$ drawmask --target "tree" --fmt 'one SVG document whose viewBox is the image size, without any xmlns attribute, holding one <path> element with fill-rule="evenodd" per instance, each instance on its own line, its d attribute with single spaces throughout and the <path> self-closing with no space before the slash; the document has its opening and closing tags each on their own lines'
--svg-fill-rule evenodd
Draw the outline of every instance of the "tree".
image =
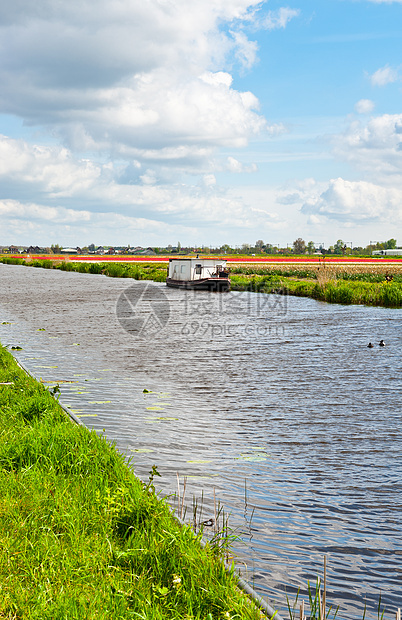
<svg viewBox="0 0 402 620">
<path fill-rule="evenodd" d="M 306 245 L 304 240 L 303 239 L 299 237 L 294 241 L 293 246 L 293 250 L 295 254 L 305 254 L 306 249 Z"/>
<path fill-rule="evenodd" d="M 60 254 L 61 252 L 62 247 L 59 245 L 58 244 L 54 245 L 52 243 L 51 248 L 51 250 L 53 254 Z"/>
<path fill-rule="evenodd" d="M 263 240 L 257 240 L 255 244 L 255 248 L 260 254 L 263 248 L 264 244 Z"/>
<path fill-rule="evenodd" d="M 392 238 L 387 241 L 386 240 L 385 247 L 387 249 L 396 249 L 397 243 L 396 239 L 395 239 Z"/>
<path fill-rule="evenodd" d="M 343 240 L 340 239 L 335 243 L 334 248 L 334 252 L 335 254 L 339 254 L 344 253 L 344 249 L 346 246 Z"/>
<path fill-rule="evenodd" d="M 309 254 L 313 254 L 315 251 L 315 246 L 314 242 L 310 241 L 309 241 L 307 245 L 307 249 Z"/>
</svg>

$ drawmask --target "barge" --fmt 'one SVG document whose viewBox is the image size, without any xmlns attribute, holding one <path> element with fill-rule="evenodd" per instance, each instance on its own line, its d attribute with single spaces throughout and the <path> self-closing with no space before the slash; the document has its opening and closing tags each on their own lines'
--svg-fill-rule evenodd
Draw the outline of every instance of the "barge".
<svg viewBox="0 0 402 620">
<path fill-rule="evenodd" d="M 169 258 L 168 275 L 166 281 L 167 286 L 185 289 L 191 289 L 206 290 L 220 292 L 228 291 L 230 288 L 230 283 L 229 274 L 225 260 L 197 258 Z"/>
</svg>

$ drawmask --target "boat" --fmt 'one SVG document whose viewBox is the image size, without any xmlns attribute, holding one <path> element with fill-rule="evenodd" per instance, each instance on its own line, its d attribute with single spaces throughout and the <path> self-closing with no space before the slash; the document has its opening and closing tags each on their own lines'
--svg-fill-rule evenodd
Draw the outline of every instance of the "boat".
<svg viewBox="0 0 402 620">
<path fill-rule="evenodd" d="M 166 281 L 167 286 L 184 289 L 206 290 L 220 292 L 228 291 L 230 288 L 230 283 L 229 274 L 225 260 L 200 258 L 169 258 L 168 275 Z"/>
</svg>

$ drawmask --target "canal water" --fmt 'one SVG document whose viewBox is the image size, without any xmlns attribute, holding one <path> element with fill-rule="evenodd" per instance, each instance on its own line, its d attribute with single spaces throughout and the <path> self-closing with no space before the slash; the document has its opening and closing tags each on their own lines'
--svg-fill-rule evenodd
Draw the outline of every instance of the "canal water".
<svg viewBox="0 0 402 620">
<path fill-rule="evenodd" d="M 392 309 L 331 305 L 304 298 L 236 292 L 220 294 L 169 289 L 163 284 L 0 264 L 0 341 L 5 345 L 23 347 L 15 356 L 37 377 L 48 383 L 59 382 L 62 402 L 71 408 L 87 426 L 105 434 L 130 459 L 139 477 L 146 481 L 154 464 L 158 470 L 157 486 L 162 495 L 170 495 L 173 503 L 179 476 L 181 496 L 186 477 L 185 507 L 190 520 L 194 501 L 203 506 L 202 521 L 214 517 L 214 500 L 229 516 L 229 525 L 238 537 L 233 549 L 246 579 L 285 614 L 286 596 L 293 600 L 299 587 L 305 598 L 307 582 L 313 583 L 322 575 L 324 554 L 328 561 L 328 601 L 340 607 L 338 618 L 362 618 L 366 602 L 369 617 L 377 617 L 378 600 L 390 611 L 402 606 L 402 455 L 401 421 L 402 311 Z M 387 346 L 378 347 L 381 338 Z"/>
</svg>

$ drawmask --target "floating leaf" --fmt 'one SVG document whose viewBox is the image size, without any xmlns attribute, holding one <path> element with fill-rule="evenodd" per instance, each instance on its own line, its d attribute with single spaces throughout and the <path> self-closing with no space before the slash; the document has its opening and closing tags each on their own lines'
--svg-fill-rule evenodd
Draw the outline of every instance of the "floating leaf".
<svg viewBox="0 0 402 620">
<path fill-rule="evenodd" d="M 18 346 L 13 346 L 12 345 L 11 350 L 22 350 L 22 347 Z"/>
<path fill-rule="evenodd" d="M 238 460 L 252 461 L 255 462 L 266 461 L 268 456 L 270 456 L 266 453 L 255 453 L 253 454 L 242 454 L 238 457 L 234 457 Z"/>
<path fill-rule="evenodd" d="M 80 343 L 74 343 L 70 346 L 80 346 Z"/>
<path fill-rule="evenodd" d="M 163 408 L 162 407 L 156 406 L 149 406 L 151 407 L 146 407 L 147 410 L 154 410 L 152 411 L 161 410 L 162 412 Z"/>
<path fill-rule="evenodd" d="M 46 331 L 46 329 L 44 328 L 38 328 L 37 332 L 38 331 Z"/>
<path fill-rule="evenodd" d="M 147 389 L 145 389 L 144 388 L 143 393 L 151 393 L 153 392 Z"/>
<path fill-rule="evenodd" d="M 11 325 L 11 323 L 9 322 L 4 321 L 3 320 L 2 325 Z"/>
<path fill-rule="evenodd" d="M 58 368 L 58 366 L 35 366 L 38 368 L 51 369 Z"/>
<path fill-rule="evenodd" d="M 155 451 L 156 450 L 144 448 L 139 448 L 141 449 L 131 449 L 132 452 L 141 453 L 151 453 Z"/>
<path fill-rule="evenodd" d="M 213 462 L 209 460 L 190 460 L 186 462 L 188 463 L 199 464 L 207 464 Z"/>
<path fill-rule="evenodd" d="M 160 417 L 156 419 L 158 420 L 171 421 L 175 421 L 179 420 L 179 418 L 171 417 Z"/>
<path fill-rule="evenodd" d="M 160 421 L 177 421 L 178 419 L 179 418 L 167 417 L 159 417 L 155 418 L 149 418 L 144 421 L 147 423 L 154 423 Z"/>
</svg>

